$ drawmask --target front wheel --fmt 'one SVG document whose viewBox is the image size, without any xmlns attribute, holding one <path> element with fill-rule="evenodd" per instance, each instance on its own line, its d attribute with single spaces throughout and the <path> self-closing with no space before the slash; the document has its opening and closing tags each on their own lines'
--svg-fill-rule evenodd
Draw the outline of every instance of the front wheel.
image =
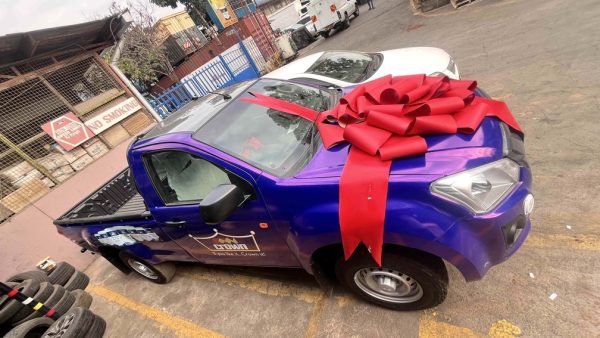
<svg viewBox="0 0 600 338">
<path fill-rule="evenodd" d="M 325 38 L 328 38 L 330 35 L 330 31 L 328 30 L 326 31 L 321 31 L 320 34 L 322 36 Z"/>
<path fill-rule="evenodd" d="M 158 264 L 152 264 L 129 254 L 121 252 L 120 257 L 126 265 L 139 275 L 157 284 L 166 284 L 173 278 L 176 268 L 174 264 L 170 262 L 166 262 Z"/>
<path fill-rule="evenodd" d="M 354 13 L 355 18 L 359 16 L 360 14 L 359 10 L 359 6 L 358 3 L 354 6 L 356 6 L 356 9 Z"/>
<path fill-rule="evenodd" d="M 434 257 L 420 258 L 393 251 L 383 252 L 382 267 L 378 266 L 372 258 L 366 253 L 361 254 L 357 252 L 349 260 L 344 262 L 343 258 L 336 264 L 336 273 L 339 280 L 358 296 L 372 303 L 395 310 L 410 311 L 425 309 L 435 306 L 443 302 L 447 294 L 448 284 L 448 277 L 446 268 L 442 260 Z"/>
</svg>

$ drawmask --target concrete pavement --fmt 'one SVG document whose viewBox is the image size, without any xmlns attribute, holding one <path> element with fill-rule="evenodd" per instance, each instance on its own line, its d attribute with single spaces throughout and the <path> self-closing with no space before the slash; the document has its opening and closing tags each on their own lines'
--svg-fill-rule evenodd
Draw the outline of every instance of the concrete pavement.
<svg viewBox="0 0 600 338">
<path fill-rule="evenodd" d="M 533 216 L 534 228 L 523 248 L 508 261 L 492 269 L 482 281 L 466 284 L 457 271 L 450 267 L 450 287 L 448 299 L 437 308 L 422 312 L 400 313 L 379 308 L 358 300 L 343 290 L 337 289 L 331 298 L 324 297 L 310 276 L 295 270 L 249 269 L 181 265 L 175 278 L 169 285 L 153 285 L 133 275 L 125 276 L 102 260 L 95 261 L 87 271 L 92 278 L 93 310 L 108 320 L 108 337 L 196 337 L 200 336 L 379 337 L 595 337 L 600 336 L 600 178 L 600 134 L 598 130 L 600 79 L 600 6 L 596 0 L 565 1 L 555 0 L 534 0 L 482 1 L 456 11 L 445 9 L 414 16 L 407 0 L 375 0 L 376 11 L 362 10 L 349 29 L 319 40 L 302 53 L 334 49 L 374 51 L 413 46 L 434 46 L 444 48 L 455 57 L 464 78 L 475 78 L 488 93 L 507 102 L 526 132 L 527 153 L 533 169 L 537 206 Z M 553 301 L 548 297 L 554 292 L 557 296 Z"/>
</svg>

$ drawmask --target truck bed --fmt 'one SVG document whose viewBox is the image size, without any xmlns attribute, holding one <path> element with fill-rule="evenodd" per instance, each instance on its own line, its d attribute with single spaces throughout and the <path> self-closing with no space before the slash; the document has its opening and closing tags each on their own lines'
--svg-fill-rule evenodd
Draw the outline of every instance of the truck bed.
<svg viewBox="0 0 600 338">
<path fill-rule="evenodd" d="M 137 219 L 150 218 L 150 214 L 141 195 L 137 191 L 132 177 L 128 168 L 123 171 L 114 177 L 103 186 L 91 194 L 63 215 L 53 222 L 57 225 L 99 223 L 132 220 Z"/>
</svg>

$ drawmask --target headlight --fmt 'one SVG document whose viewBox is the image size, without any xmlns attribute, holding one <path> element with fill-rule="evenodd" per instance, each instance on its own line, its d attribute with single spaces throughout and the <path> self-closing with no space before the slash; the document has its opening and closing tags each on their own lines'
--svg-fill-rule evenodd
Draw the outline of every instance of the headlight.
<svg viewBox="0 0 600 338">
<path fill-rule="evenodd" d="M 506 158 L 475 168 L 439 179 L 431 184 L 430 188 L 433 193 L 464 205 L 477 214 L 485 213 L 491 210 L 497 205 L 512 191 L 519 181 L 520 171 L 519 165 L 508 158 Z"/>
</svg>

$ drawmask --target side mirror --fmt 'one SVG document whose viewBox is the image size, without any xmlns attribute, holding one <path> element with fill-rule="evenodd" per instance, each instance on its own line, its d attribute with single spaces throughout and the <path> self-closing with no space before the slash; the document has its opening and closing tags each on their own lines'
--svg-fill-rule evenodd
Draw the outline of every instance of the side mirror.
<svg viewBox="0 0 600 338">
<path fill-rule="evenodd" d="M 237 207 L 245 201 L 245 197 L 240 188 L 232 184 L 224 184 L 218 186 L 208 193 L 204 199 L 200 203 L 200 212 L 203 219 L 206 224 L 217 224 L 221 223 L 237 209 Z"/>
</svg>

